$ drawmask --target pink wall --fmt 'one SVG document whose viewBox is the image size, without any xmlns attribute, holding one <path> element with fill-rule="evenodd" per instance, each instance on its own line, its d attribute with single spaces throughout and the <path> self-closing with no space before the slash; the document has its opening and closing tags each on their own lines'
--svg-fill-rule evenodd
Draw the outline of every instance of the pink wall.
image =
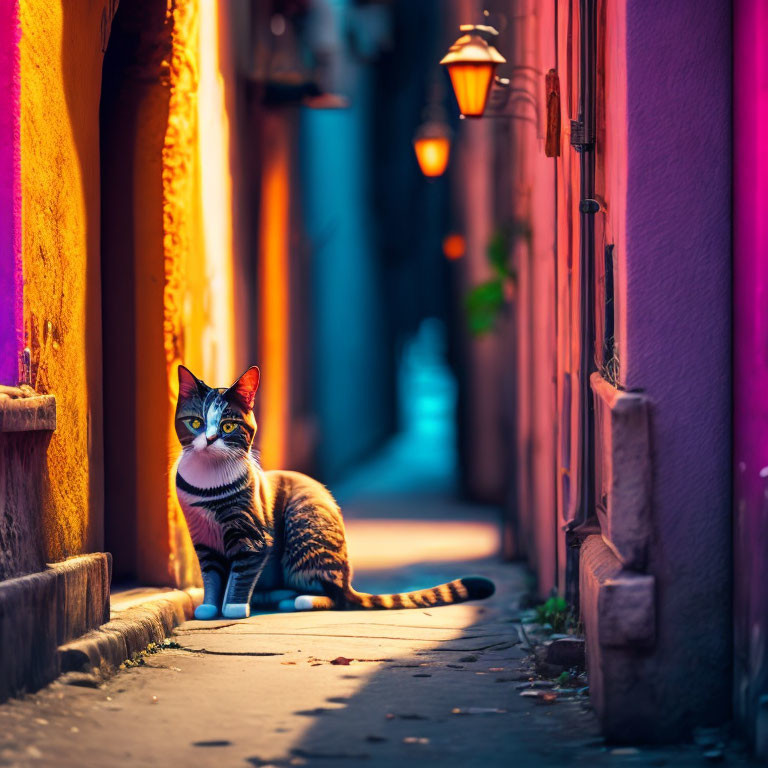
<svg viewBox="0 0 768 768">
<path fill-rule="evenodd" d="M 0 128 L 0 384 L 15 384 L 18 373 L 18 355 L 23 345 L 22 326 L 22 271 L 20 253 L 20 237 L 21 215 L 19 177 L 19 39 L 18 0 L 0 0 Z"/>
<path fill-rule="evenodd" d="M 536 574 L 539 594 L 546 595 L 557 585 L 557 548 L 562 536 L 557 509 L 556 423 L 557 401 L 556 362 L 557 357 L 556 308 L 555 172 L 556 160 L 546 157 L 543 146 L 546 122 L 545 72 L 555 64 L 554 6 L 531 0 L 518 0 L 507 4 L 508 28 L 501 34 L 500 45 L 509 60 L 505 73 L 511 80 L 510 110 L 514 116 L 506 126 L 498 126 L 501 140 L 507 133 L 511 151 L 499 157 L 509 171 L 502 176 L 508 185 L 498 196 L 505 209 L 500 212 L 518 234 L 514 242 L 514 262 L 517 275 L 516 295 L 517 457 L 517 506 L 520 522 L 521 550 L 526 552 Z"/>
<path fill-rule="evenodd" d="M 735 702 L 737 714 L 753 737 L 757 736 L 753 723 L 759 696 L 768 691 L 768 490 L 768 312 L 768 148 L 766 141 L 768 109 L 768 0 L 737 0 L 734 4 L 734 122 L 734 194 L 733 207 L 734 285 L 734 498 L 735 512 Z"/>
</svg>

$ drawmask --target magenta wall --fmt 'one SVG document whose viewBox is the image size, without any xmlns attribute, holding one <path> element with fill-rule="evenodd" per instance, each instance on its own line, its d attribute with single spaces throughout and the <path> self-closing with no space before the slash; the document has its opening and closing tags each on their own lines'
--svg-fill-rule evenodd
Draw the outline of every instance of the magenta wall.
<svg viewBox="0 0 768 768">
<path fill-rule="evenodd" d="M 759 695 L 768 693 L 768 296 L 768 143 L 766 139 L 768 120 L 768 0 L 737 0 L 734 4 L 734 195 L 733 216 L 734 260 L 734 375 L 735 609 L 735 702 L 737 715 L 748 732 L 755 736 L 753 720 Z"/>
<path fill-rule="evenodd" d="M 727 718 L 730 713 L 731 651 L 731 281 L 731 4 L 722 0 L 626 0 L 627 117 L 626 284 L 626 335 L 621 353 L 621 384 L 644 391 L 651 401 L 653 468 L 653 520 L 655 533 L 648 570 L 656 577 L 657 643 L 651 674 L 658 696 L 660 725 L 674 735 L 692 726 Z"/>
<path fill-rule="evenodd" d="M 19 181 L 19 47 L 18 0 L 0 0 L 0 383 L 16 384 L 18 365 L 18 354 L 22 346 L 22 278 L 20 238 L 21 211 Z"/>
</svg>

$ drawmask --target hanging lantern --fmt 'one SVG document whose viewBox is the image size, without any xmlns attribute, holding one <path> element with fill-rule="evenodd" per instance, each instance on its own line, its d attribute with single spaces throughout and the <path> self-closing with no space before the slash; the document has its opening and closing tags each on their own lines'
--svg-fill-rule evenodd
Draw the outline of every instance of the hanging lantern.
<svg viewBox="0 0 768 768">
<path fill-rule="evenodd" d="M 495 28 L 483 25 L 461 25 L 460 30 L 465 33 L 455 41 L 440 63 L 447 68 L 461 113 L 467 117 L 482 117 L 498 65 L 507 62 L 491 42 L 498 34 Z"/>
<path fill-rule="evenodd" d="M 428 177 L 438 177 L 443 174 L 447 166 L 450 154 L 451 139 L 450 132 L 446 125 L 440 122 L 427 122 L 421 126 L 415 135 L 413 143 L 416 156 L 422 173 Z"/>
</svg>

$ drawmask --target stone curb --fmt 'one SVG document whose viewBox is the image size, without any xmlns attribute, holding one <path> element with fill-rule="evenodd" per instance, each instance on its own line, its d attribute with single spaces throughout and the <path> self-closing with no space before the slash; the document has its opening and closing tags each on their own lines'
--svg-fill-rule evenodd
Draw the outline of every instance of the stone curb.
<svg viewBox="0 0 768 768">
<path fill-rule="evenodd" d="M 0 582 L 0 701 L 31 690 L 36 690 L 50 682 L 59 674 L 57 646 L 100 625 L 108 617 L 111 558 L 106 552 L 76 557 L 48 566 L 45 570 Z"/>
<path fill-rule="evenodd" d="M 155 596 L 149 596 L 138 604 L 123 610 L 113 610 L 111 621 L 75 640 L 62 645 L 58 649 L 60 673 L 75 672 L 93 672 L 103 676 L 111 674 L 127 659 L 131 658 L 133 654 L 145 649 L 151 643 L 160 643 L 171 634 L 174 628 L 192 617 L 195 607 L 201 602 L 201 590 L 170 590 Z"/>
</svg>

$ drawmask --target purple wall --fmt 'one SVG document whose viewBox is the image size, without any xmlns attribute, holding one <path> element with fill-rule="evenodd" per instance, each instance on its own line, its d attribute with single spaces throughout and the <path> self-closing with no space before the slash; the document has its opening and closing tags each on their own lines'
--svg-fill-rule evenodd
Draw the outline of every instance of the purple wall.
<svg viewBox="0 0 768 768">
<path fill-rule="evenodd" d="M 17 0 L 0 0 L 0 199 L 0 383 L 15 385 L 18 373 L 18 355 L 22 345 L 22 278 L 20 233 L 21 211 L 19 181 L 19 32 Z"/>
<path fill-rule="evenodd" d="M 694 725 L 726 718 L 730 710 L 731 618 L 731 417 L 731 204 L 731 4 L 720 0 L 693 0 L 671 3 L 658 0 L 626 0 L 628 153 L 626 244 L 626 337 L 620 353 L 623 386 L 644 391 L 652 402 L 653 510 L 655 535 L 649 569 L 657 583 L 657 646 L 650 674 L 656 676 L 660 726 L 675 734 Z"/>
<path fill-rule="evenodd" d="M 768 111 L 768 0 L 736 0 L 734 5 L 734 333 L 734 464 L 735 518 L 735 705 L 737 715 L 750 734 L 756 736 L 753 720 L 759 695 L 768 693 L 768 479 L 765 472 L 768 467 L 768 146 L 766 142 Z"/>
</svg>

